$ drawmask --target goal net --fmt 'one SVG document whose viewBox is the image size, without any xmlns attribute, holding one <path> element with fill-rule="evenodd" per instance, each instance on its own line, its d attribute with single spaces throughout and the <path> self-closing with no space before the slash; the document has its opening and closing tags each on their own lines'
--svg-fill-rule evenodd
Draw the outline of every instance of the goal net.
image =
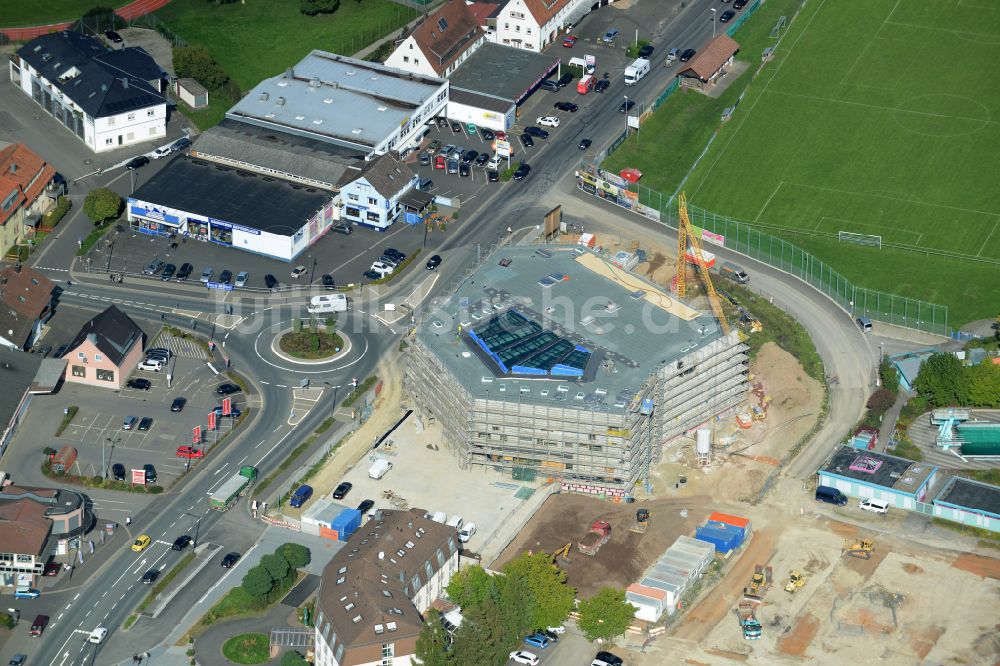
<svg viewBox="0 0 1000 666">
<path fill-rule="evenodd" d="M 876 247 L 881 249 L 882 243 L 882 239 L 880 235 L 871 235 L 861 234 L 844 231 L 838 231 L 838 240 L 843 243 L 851 243 L 868 246 Z"/>
</svg>

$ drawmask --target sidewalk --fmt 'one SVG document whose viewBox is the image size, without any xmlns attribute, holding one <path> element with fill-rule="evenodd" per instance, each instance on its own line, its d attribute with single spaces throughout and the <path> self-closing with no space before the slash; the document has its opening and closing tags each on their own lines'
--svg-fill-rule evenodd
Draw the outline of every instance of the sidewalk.
<svg viewBox="0 0 1000 666">
<path fill-rule="evenodd" d="M 897 392 L 896 401 L 892 406 L 884 415 L 880 425 L 878 441 L 876 446 L 876 450 L 885 454 L 891 436 L 895 428 L 901 410 L 906 403 L 909 397 L 905 392 L 901 390 Z"/>
</svg>

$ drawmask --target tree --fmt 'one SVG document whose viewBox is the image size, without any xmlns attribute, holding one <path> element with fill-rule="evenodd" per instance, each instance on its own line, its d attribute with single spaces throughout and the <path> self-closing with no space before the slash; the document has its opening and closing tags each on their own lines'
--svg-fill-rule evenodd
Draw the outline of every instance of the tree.
<svg viewBox="0 0 1000 666">
<path fill-rule="evenodd" d="M 210 55 L 207 49 L 203 46 L 186 46 L 173 48 L 173 62 L 176 75 L 180 78 L 193 78 L 210 90 L 218 90 L 226 84 L 229 78 L 223 69 Z"/>
<path fill-rule="evenodd" d="M 480 565 L 474 565 L 453 575 L 446 589 L 449 598 L 463 609 L 467 609 L 480 607 L 487 597 L 499 595 L 499 587 L 494 579 L 496 577 L 489 575 Z"/>
<path fill-rule="evenodd" d="M 935 353 L 925 360 L 921 366 L 918 374 L 913 383 L 913 387 L 917 392 L 928 400 L 931 405 L 936 407 L 964 405 L 968 403 L 968 382 L 963 370 L 961 363 L 955 356 L 949 353 Z"/>
<path fill-rule="evenodd" d="M 882 387 L 890 390 L 895 393 L 899 384 L 899 374 L 897 369 L 894 364 L 887 359 L 883 358 L 879 367 L 879 375 Z"/>
<path fill-rule="evenodd" d="M 273 581 L 281 581 L 288 575 L 291 570 L 289 563 L 282 556 L 277 553 L 272 553 L 262 557 L 259 564 L 265 568 Z"/>
<path fill-rule="evenodd" d="M 1000 406 L 1000 366 L 987 361 L 965 369 L 968 382 L 968 404 L 977 407 L 995 407 Z"/>
<path fill-rule="evenodd" d="M 577 590 L 566 584 L 566 573 L 553 563 L 551 556 L 542 552 L 534 554 L 524 553 L 506 564 L 503 569 L 508 578 L 523 579 L 531 595 L 532 612 L 529 624 L 531 628 L 542 628 L 562 624 L 573 607 Z"/>
<path fill-rule="evenodd" d="M 300 0 L 300 13 L 310 16 L 333 13 L 339 8 L 340 0 Z"/>
<path fill-rule="evenodd" d="M 275 552 L 282 556 L 292 569 L 300 569 L 308 565 L 311 560 L 311 554 L 309 548 L 300 544 L 288 542 L 282 545 Z"/>
<path fill-rule="evenodd" d="M 86 215 L 92 220 L 95 225 L 100 225 L 112 219 L 117 218 L 122 208 L 123 201 L 121 196 L 107 188 L 100 188 L 89 192 L 85 199 L 83 209 Z"/>
<path fill-rule="evenodd" d="M 871 395 L 866 404 L 867 408 L 874 414 L 880 417 L 886 413 L 893 405 L 896 399 L 896 392 L 886 386 L 882 386 Z"/>
<path fill-rule="evenodd" d="M 273 587 L 274 582 L 267 570 L 262 565 L 258 565 L 251 568 L 244 576 L 242 580 L 242 587 L 250 597 L 256 601 L 262 600 L 269 594 Z"/>
<path fill-rule="evenodd" d="M 635 613 L 636 608 L 626 601 L 624 590 L 613 588 L 604 588 L 591 598 L 580 602 L 578 609 L 580 615 L 577 625 L 584 633 L 588 640 L 602 639 L 607 640 L 624 634 L 632 620 Z"/>
<path fill-rule="evenodd" d="M 416 641 L 415 656 L 421 666 L 448 666 L 454 663 L 453 654 L 448 651 L 448 635 L 441 621 L 441 615 L 436 609 L 430 608 L 425 616 L 425 622 Z"/>
<path fill-rule="evenodd" d="M 294 650 L 290 650 L 282 655 L 281 666 L 309 666 L 309 664 L 301 654 Z"/>
<path fill-rule="evenodd" d="M 502 618 L 502 636 L 522 637 L 543 626 L 535 623 L 535 617 L 538 606 L 527 579 L 520 576 L 508 575 L 503 577 L 503 584 L 499 600 L 499 607 L 503 609 Z"/>
<path fill-rule="evenodd" d="M 500 666 L 506 663 L 509 651 L 520 642 L 521 636 L 505 634 L 504 610 L 493 596 L 487 596 L 480 605 L 467 609 L 463 608 L 464 620 L 456 633 L 454 645 L 455 662 L 463 666 Z"/>
</svg>

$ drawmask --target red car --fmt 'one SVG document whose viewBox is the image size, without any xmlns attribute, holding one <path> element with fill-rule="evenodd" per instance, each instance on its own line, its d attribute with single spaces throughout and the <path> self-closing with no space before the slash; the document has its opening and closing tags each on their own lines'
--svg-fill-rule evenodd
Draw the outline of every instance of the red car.
<svg viewBox="0 0 1000 666">
<path fill-rule="evenodd" d="M 203 452 L 201 449 L 197 449 L 189 445 L 177 447 L 176 454 L 178 457 L 192 459 L 199 459 L 203 457 Z"/>
<path fill-rule="evenodd" d="M 434 169 L 442 169 L 442 170 L 446 168 L 446 163 L 444 155 L 436 155 L 434 159 Z"/>
<path fill-rule="evenodd" d="M 495 139 L 500 141 L 504 141 L 507 139 L 507 135 L 502 131 L 496 131 L 495 134 Z"/>
<path fill-rule="evenodd" d="M 572 48 L 577 40 L 576 36 L 569 35 L 564 38 L 563 42 L 563 46 L 568 48 Z"/>
</svg>

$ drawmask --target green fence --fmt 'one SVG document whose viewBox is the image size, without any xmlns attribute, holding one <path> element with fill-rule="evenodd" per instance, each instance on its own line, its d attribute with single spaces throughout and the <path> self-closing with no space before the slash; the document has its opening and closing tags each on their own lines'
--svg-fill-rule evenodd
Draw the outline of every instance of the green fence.
<svg viewBox="0 0 1000 666">
<path fill-rule="evenodd" d="M 732 37 L 734 34 L 745 21 L 757 11 L 761 4 L 761 0 L 756 0 L 743 10 L 730 25 L 726 31 L 728 36 Z"/>
</svg>

